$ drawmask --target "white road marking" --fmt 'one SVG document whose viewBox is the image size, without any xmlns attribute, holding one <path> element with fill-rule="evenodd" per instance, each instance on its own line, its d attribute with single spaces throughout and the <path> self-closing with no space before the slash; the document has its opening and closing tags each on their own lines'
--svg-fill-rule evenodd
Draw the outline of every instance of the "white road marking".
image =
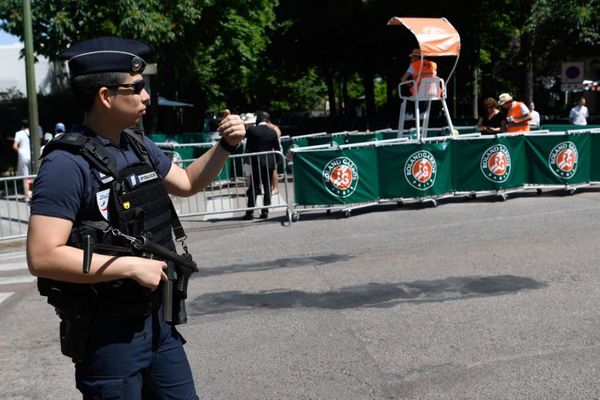
<svg viewBox="0 0 600 400">
<path fill-rule="evenodd" d="M 28 267 L 26 261 L 19 261 L 7 263 L 0 263 L 0 272 L 7 271 L 24 270 L 28 270 Z"/>
<path fill-rule="evenodd" d="M 0 304 L 10 297 L 10 296 L 14 294 L 14 292 L 0 292 Z"/>
<path fill-rule="evenodd" d="M 4 277 L 0 277 L 0 285 L 16 284 L 21 283 L 25 283 L 32 282 L 36 279 L 34 276 L 28 275 L 18 275 L 20 276 Z"/>
</svg>

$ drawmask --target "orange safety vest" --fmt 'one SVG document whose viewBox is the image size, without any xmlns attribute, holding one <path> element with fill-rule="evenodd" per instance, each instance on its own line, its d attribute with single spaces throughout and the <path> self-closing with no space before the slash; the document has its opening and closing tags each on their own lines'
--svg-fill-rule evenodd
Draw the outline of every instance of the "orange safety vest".
<svg viewBox="0 0 600 400">
<path fill-rule="evenodd" d="M 412 61 L 410 65 L 411 65 L 415 72 L 414 71 L 413 79 L 416 79 L 417 89 L 424 78 L 431 78 L 437 76 L 437 65 L 435 62 L 424 59 L 421 66 L 421 60 Z M 412 86 L 410 89 L 412 95 L 414 95 L 414 89 Z M 422 70 L 420 69 L 422 65 Z"/>
<path fill-rule="evenodd" d="M 514 122 L 509 125 L 507 121 L 507 132 L 515 132 L 530 131 L 529 121 L 525 121 L 523 122 Z M 509 110 L 508 109 L 507 117 L 511 117 L 515 118 L 524 117 L 521 113 L 521 106 L 523 103 L 517 101 L 513 101 L 513 102 Z"/>
</svg>

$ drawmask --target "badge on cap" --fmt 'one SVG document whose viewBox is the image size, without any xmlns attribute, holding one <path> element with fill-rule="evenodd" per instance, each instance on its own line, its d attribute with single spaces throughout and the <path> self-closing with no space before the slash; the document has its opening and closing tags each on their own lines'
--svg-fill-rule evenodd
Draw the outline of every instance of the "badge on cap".
<svg viewBox="0 0 600 400">
<path fill-rule="evenodd" d="M 131 64 L 132 62 L 132 72 L 136 72 L 140 71 L 143 67 L 143 61 L 140 57 L 136 56 L 135 55 L 132 59 Z"/>
</svg>

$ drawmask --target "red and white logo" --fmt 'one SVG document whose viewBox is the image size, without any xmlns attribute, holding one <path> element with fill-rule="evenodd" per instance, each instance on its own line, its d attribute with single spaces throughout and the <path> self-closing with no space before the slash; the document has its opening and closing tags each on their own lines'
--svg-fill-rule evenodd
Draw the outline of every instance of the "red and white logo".
<svg viewBox="0 0 600 400">
<path fill-rule="evenodd" d="M 437 172 L 437 164 L 433 155 L 429 152 L 424 150 L 420 150 L 411 155 L 406 162 L 404 169 L 405 178 L 410 185 L 419 190 L 426 190 L 430 188 L 434 185 Z"/>
<path fill-rule="evenodd" d="M 355 163 L 350 159 L 346 157 L 339 157 L 328 162 L 323 170 L 322 175 L 323 181 L 327 190 L 333 195 L 344 198 L 350 196 L 356 189 L 358 182 L 358 169 Z"/>
<path fill-rule="evenodd" d="M 420 182 L 423 183 L 427 182 L 430 178 L 432 173 L 432 165 L 430 161 L 426 159 L 421 159 L 414 163 L 412 169 L 412 173 L 415 179 Z"/>
<path fill-rule="evenodd" d="M 332 184 L 336 189 L 340 190 L 344 190 L 348 189 L 351 185 L 353 180 L 352 176 L 352 172 L 351 168 L 345 165 L 339 165 L 332 170 L 330 179 Z"/>
<path fill-rule="evenodd" d="M 509 178 L 511 169 L 511 158 L 507 147 L 501 144 L 497 144 L 490 147 L 483 153 L 480 164 L 480 167 L 483 174 L 487 179 L 493 182 L 500 183 L 504 182 Z"/>
<path fill-rule="evenodd" d="M 572 142 L 569 141 L 560 143 L 554 147 L 550 153 L 548 161 L 550 168 L 555 175 L 559 177 L 569 179 L 574 176 L 577 170 L 578 162 L 578 151 L 576 145 Z"/>
</svg>

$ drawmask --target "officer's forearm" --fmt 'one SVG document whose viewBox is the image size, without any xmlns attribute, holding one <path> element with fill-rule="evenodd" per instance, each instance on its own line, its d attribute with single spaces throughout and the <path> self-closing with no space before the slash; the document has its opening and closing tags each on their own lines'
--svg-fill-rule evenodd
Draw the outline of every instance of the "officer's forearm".
<svg viewBox="0 0 600 400">
<path fill-rule="evenodd" d="M 76 283 L 94 283 L 103 282 L 132 277 L 133 273 L 132 263 L 129 257 L 117 257 L 93 253 L 89 274 L 84 274 L 82 269 L 83 251 L 70 246 L 65 245 L 56 248 L 44 254 L 39 254 L 35 251 L 28 251 L 28 261 L 30 272 L 35 276 L 47 278 L 55 280 Z"/>
<path fill-rule="evenodd" d="M 216 143 L 211 149 L 192 163 L 186 170 L 191 183 L 191 194 L 194 194 L 204 189 L 220 172 L 228 158 L 230 154 L 223 147 Z"/>
</svg>

